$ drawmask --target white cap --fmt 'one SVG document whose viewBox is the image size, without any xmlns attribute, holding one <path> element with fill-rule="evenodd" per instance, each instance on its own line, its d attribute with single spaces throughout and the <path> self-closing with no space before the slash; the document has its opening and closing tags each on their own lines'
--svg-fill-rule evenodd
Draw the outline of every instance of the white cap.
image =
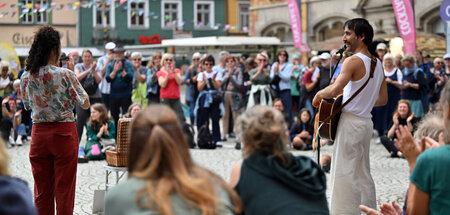
<svg viewBox="0 0 450 215">
<path fill-rule="evenodd" d="M 105 49 L 109 50 L 113 50 L 116 46 L 117 45 L 113 42 L 109 42 L 105 45 Z"/>
<path fill-rule="evenodd" d="M 331 55 L 329 53 L 325 52 L 323 53 L 318 57 L 321 59 L 326 60 L 331 58 Z"/>
<path fill-rule="evenodd" d="M 314 56 L 310 59 L 309 66 L 310 64 L 310 68 L 315 61 L 320 61 L 320 58 L 318 56 Z"/>
<path fill-rule="evenodd" d="M 387 50 L 387 47 L 385 43 L 379 43 L 376 48 L 376 50 Z"/>
<path fill-rule="evenodd" d="M 446 53 L 443 57 L 443 59 L 450 59 L 450 53 Z"/>
</svg>

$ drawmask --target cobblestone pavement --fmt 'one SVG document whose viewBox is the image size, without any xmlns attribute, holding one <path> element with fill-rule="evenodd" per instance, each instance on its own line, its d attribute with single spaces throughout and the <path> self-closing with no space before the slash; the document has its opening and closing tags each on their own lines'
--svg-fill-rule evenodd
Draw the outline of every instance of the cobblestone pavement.
<svg viewBox="0 0 450 215">
<path fill-rule="evenodd" d="M 394 200 L 403 204 L 404 195 L 408 185 L 408 168 L 406 160 L 395 158 L 390 158 L 384 147 L 373 139 L 371 145 L 371 171 L 376 185 L 377 199 L 377 205 Z M 102 166 L 106 164 L 106 161 L 90 161 L 89 163 L 83 164 L 78 164 L 77 182 L 74 214 L 92 214 L 92 210 L 94 190 L 105 190 L 105 171 Z M 235 163 L 239 161 L 242 155 L 241 151 L 235 150 L 233 141 L 223 143 L 224 147 L 214 150 L 202 150 L 194 149 L 190 151 L 193 158 L 198 164 L 211 170 L 221 176 L 228 182 L 231 170 Z M 10 160 L 10 170 L 13 176 L 25 179 L 29 184 L 31 190 L 34 184 L 31 172 L 31 166 L 28 159 L 29 147 L 29 142 L 25 142 L 24 146 L 9 148 Z M 321 149 L 323 153 L 332 154 L 333 146 L 327 146 Z M 313 153 L 309 151 L 304 152 L 294 151 L 294 154 L 301 154 L 313 157 Z M 328 183 L 331 176 L 327 173 L 327 177 Z M 112 180 L 116 176 L 112 176 Z M 329 191 L 327 195 L 329 198 Z"/>
</svg>

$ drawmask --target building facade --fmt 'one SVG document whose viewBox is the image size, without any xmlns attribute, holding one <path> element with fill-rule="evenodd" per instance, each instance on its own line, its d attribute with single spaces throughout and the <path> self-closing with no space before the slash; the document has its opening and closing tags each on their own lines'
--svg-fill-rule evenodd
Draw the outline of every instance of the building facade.
<svg viewBox="0 0 450 215">
<path fill-rule="evenodd" d="M 227 31 L 227 35 L 248 36 L 250 27 L 250 0 L 226 0 L 226 23 L 230 25 L 231 27 Z"/>
<path fill-rule="evenodd" d="M 335 40 L 340 41 L 336 38 L 342 36 L 343 25 L 346 20 L 358 17 L 366 18 L 370 22 L 374 29 L 376 37 L 394 37 L 399 35 L 391 0 L 302 0 L 302 26 L 309 33 L 302 39 L 310 44 L 319 44 L 323 41 Z M 251 19 L 250 36 L 277 36 L 282 42 L 292 42 L 292 33 L 290 29 L 289 15 L 281 16 L 278 14 L 288 14 L 287 0 L 251 0 Z M 444 30 L 444 26 L 439 14 L 439 10 L 442 0 L 429 0 L 425 1 L 415 1 L 414 7 L 417 35 L 432 35 L 443 36 Z"/>
<path fill-rule="evenodd" d="M 219 36 L 225 35 L 224 27 L 225 23 L 225 1 L 215 0 L 129 0 L 120 5 L 120 1 L 105 1 L 97 3 L 88 8 L 81 8 L 79 12 L 79 37 L 81 46 L 101 46 L 108 41 L 114 41 L 120 44 L 125 45 L 158 44 L 163 39 L 190 37 Z"/>
<path fill-rule="evenodd" d="M 1 42 L 7 42 L 11 44 L 15 47 L 30 47 L 32 43 L 34 34 L 38 27 L 47 24 L 51 25 L 57 29 L 61 34 L 62 37 L 61 42 L 62 47 L 70 47 L 78 45 L 77 38 L 77 29 L 76 20 L 77 14 L 74 10 L 66 8 L 60 8 L 60 5 L 66 5 L 73 1 L 67 0 L 58 0 L 57 4 L 49 0 L 7 0 L 0 2 L 4 5 L 0 10 L 1 17 L 0 20 Z M 55 7 L 51 9 L 52 2 Z"/>
</svg>

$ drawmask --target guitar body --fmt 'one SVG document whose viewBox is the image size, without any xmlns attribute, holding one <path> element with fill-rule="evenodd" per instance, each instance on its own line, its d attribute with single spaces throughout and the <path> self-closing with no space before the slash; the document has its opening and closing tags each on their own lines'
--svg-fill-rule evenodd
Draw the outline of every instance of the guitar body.
<svg viewBox="0 0 450 215">
<path fill-rule="evenodd" d="M 337 133 L 337 128 L 339 120 L 341 114 L 340 111 L 331 119 L 327 121 L 324 121 L 328 118 L 336 112 L 337 112 L 342 103 L 343 96 L 341 95 L 340 95 L 335 98 L 331 99 L 322 99 L 319 109 L 317 119 L 318 117 L 318 123 L 319 125 L 323 123 L 323 124 L 319 131 L 319 136 L 324 139 L 328 139 L 332 141 L 334 141 Z"/>
</svg>

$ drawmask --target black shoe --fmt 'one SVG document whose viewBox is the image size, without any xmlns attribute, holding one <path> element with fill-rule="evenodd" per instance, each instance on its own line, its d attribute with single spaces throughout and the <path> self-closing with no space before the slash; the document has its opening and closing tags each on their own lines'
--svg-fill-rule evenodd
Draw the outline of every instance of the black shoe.
<svg viewBox="0 0 450 215">
<path fill-rule="evenodd" d="M 227 138 L 225 137 L 221 139 L 221 142 L 223 142 L 227 141 Z"/>
<path fill-rule="evenodd" d="M 236 136 L 234 132 L 230 133 L 229 134 L 230 139 L 231 138 L 235 138 Z"/>
<path fill-rule="evenodd" d="M 331 162 L 328 163 L 322 166 L 322 170 L 327 173 L 329 173 L 331 166 Z"/>
<path fill-rule="evenodd" d="M 78 157 L 78 163 L 88 163 L 89 161 L 89 159 L 83 156 L 84 157 Z"/>
<path fill-rule="evenodd" d="M 235 148 L 236 150 L 240 150 L 241 148 L 241 143 L 240 142 L 236 142 Z"/>
</svg>

